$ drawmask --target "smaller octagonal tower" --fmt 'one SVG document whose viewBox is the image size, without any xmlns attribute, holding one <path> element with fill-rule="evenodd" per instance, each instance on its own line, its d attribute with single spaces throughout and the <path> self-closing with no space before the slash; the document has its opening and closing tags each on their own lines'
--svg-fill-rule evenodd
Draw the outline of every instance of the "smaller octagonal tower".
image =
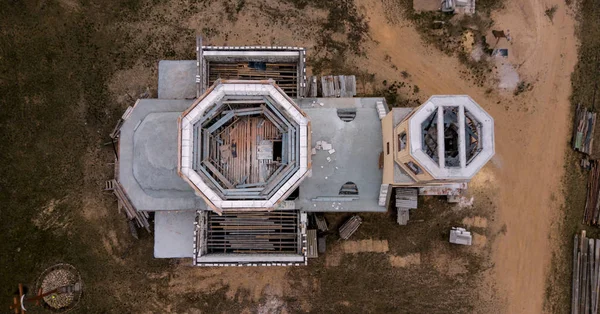
<svg viewBox="0 0 600 314">
<path fill-rule="evenodd" d="M 269 210 L 288 197 L 298 186 L 310 170 L 310 155 L 308 151 L 310 124 L 308 117 L 272 80 L 258 81 L 228 80 L 219 80 L 200 97 L 179 117 L 179 145 L 178 168 L 179 175 L 190 184 L 199 196 L 203 197 L 210 208 L 217 212 L 232 210 Z"/>
<path fill-rule="evenodd" d="M 494 119 L 478 105 L 471 97 L 464 95 L 436 95 L 428 99 L 424 104 L 413 110 L 402 110 L 405 108 L 394 108 L 382 121 L 382 127 L 384 134 L 384 169 L 384 183 L 399 186 L 420 186 L 432 184 L 443 184 L 451 182 L 468 182 L 491 158 L 494 154 Z"/>
</svg>

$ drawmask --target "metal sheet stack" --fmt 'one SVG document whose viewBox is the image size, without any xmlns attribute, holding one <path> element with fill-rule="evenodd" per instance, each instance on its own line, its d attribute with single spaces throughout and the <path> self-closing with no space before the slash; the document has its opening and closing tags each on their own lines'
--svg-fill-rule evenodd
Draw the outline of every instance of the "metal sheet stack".
<svg viewBox="0 0 600 314">
<path fill-rule="evenodd" d="M 578 104 L 575 115 L 575 119 L 573 131 L 573 136 L 572 141 L 573 149 L 589 155 L 592 153 L 595 126 L 596 118 L 596 113 L 591 112 L 585 107 L 580 104 Z"/>
<path fill-rule="evenodd" d="M 572 300 L 571 313 L 576 314 L 598 313 L 598 309 L 600 282 L 600 239 L 586 238 L 586 232 L 582 231 L 581 236 L 575 235 L 574 240 L 574 246 L 572 286 Z"/>
<path fill-rule="evenodd" d="M 349 239 L 357 230 L 362 223 L 362 218 L 361 218 L 357 215 L 356 215 L 352 217 L 341 226 L 339 230 L 340 237 L 345 240 Z"/>
</svg>

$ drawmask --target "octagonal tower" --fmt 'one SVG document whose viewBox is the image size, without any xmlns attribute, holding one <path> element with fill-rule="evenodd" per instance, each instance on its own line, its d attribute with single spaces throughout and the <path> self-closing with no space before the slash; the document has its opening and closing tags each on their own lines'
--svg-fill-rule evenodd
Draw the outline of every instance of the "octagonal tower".
<svg viewBox="0 0 600 314">
<path fill-rule="evenodd" d="M 478 105 L 471 97 L 464 95 L 437 95 L 431 97 L 424 103 L 416 109 L 407 111 L 400 119 L 392 113 L 382 120 L 385 143 L 386 159 L 389 166 L 386 170 L 392 173 L 388 178 L 393 178 L 384 183 L 399 185 L 409 185 L 432 184 L 450 182 L 468 182 L 491 158 L 494 154 L 494 119 Z"/>
<path fill-rule="evenodd" d="M 310 155 L 308 151 L 310 128 L 310 121 L 306 115 L 272 80 L 256 81 L 228 80 L 218 80 L 182 114 L 179 120 L 179 142 L 178 173 L 207 203 L 216 212 L 231 210 L 271 210 L 288 197 L 298 186 L 310 170 Z"/>
</svg>

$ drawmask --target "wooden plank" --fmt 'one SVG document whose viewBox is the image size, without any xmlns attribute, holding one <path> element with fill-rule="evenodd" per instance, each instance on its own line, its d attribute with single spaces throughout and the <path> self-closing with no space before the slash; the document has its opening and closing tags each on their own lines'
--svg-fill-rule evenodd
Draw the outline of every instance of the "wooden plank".
<svg viewBox="0 0 600 314">
<path fill-rule="evenodd" d="M 210 161 L 206 160 L 205 159 L 202 163 L 216 176 L 223 184 L 226 188 L 230 189 L 234 189 L 234 185 L 218 170 L 217 169 Z"/>
<path fill-rule="evenodd" d="M 585 305 L 587 301 L 586 297 L 587 295 L 586 286 L 587 288 L 587 240 L 585 236 L 585 230 L 581 231 L 581 236 L 579 245 L 581 252 L 581 272 L 580 270 L 581 278 L 581 287 L 579 291 L 580 295 L 579 310 L 580 313 L 585 313 Z"/>
<path fill-rule="evenodd" d="M 317 258 L 318 256 L 317 241 L 317 230 L 315 229 L 309 229 L 306 234 L 307 240 L 307 258 Z"/>
<path fill-rule="evenodd" d="M 362 218 L 361 218 L 357 215 L 356 215 L 352 217 L 341 226 L 339 230 L 340 237 L 345 240 L 349 239 L 357 230 L 362 223 Z"/>
<path fill-rule="evenodd" d="M 397 209 L 397 223 L 400 225 L 407 225 L 409 218 L 409 208 L 405 208 L 399 207 Z"/>
<path fill-rule="evenodd" d="M 585 313 L 589 313 L 590 307 L 593 302 L 592 295 L 593 280 L 594 264 L 593 266 L 594 248 L 594 243 L 593 239 L 588 239 L 588 244 L 587 242 L 588 250 L 588 284 L 586 288 L 587 293 L 586 298 L 587 301 L 585 305 Z"/>
<path fill-rule="evenodd" d="M 600 294 L 600 239 L 596 239 L 596 245 L 595 247 L 596 249 L 594 253 L 594 264 L 596 267 L 595 271 L 596 277 L 594 288 L 594 297 L 596 301 L 594 304 L 593 313 L 598 313 L 598 302 L 599 302 L 598 298 L 600 297 L 599 292 Z"/>
<path fill-rule="evenodd" d="M 577 234 L 575 234 L 574 238 L 573 261 L 572 287 L 572 291 L 571 314 L 578 314 L 578 308 L 579 300 L 578 296 L 579 288 L 579 264 L 580 266 L 579 238 Z"/>
</svg>

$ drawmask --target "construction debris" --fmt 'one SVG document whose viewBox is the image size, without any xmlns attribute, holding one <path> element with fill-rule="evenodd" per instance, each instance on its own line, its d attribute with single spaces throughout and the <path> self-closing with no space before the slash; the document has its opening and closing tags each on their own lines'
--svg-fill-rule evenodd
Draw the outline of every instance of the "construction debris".
<svg viewBox="0 0 600 314">
<path fill-rule="evenodd" d="M 397 221 L 399 225 L 406 225 L 409 219 L 409 209 L 416 209 L 418 204 L 418 188 L 396 188 L 396 204 L 398 216 L 397 217 Z"/>
<path fill-rule="evenodd" d="M 596 113 L 591 112 L 585 107 L 580 104 L 578 104 L 575 114 L 575 119 L 573 131 L 572 145 L 574 150 L 590 155 L 592 152 L 593 146 L 593 142 L 596 119 Z"/>
<path fill-rule="evenodd" d="M 471 245 L 472 243 L 472 236 L 470 232 L 463 228 L 457 227 L 452 227 L 451 231 L 450 232 L 449 242 L 452 243 L 462 245 Z"/>
<path fill-rule="evenodd" d="M 150 233 L 150 225 L 148 221 L 149 216 L 146 211 L 137 211 L 131 203 L 124 191 L 120 183 L 113 179 L 106 182 L 105 189 L 107 191 L 111 191 L 117 196 L 119 212 L 121 208 L 124 208 L 126 216 L 129 220 L 135 221 L 136 225 L 141 228 L 145 228 Z M 132 235 L 137 239 L 137 232 L 133 233 L 132 231 Z"/>
<path fill-rule="evenodd" d="M 598 307 L 600 284 L 600 239 L 587 238 L 585 230 L 583 230 L 580 237 L 576 234 L 574 238 L 573 259 L 572 294 L 572 300 L 571 313 L 598 313 Z"/>
<path fill-rule="evenodd" d="M 129 106 L 124 113 L 117 123 L 110 135 L 111 139 L 116 139 L 119 135 L 120 129 L 125 120 L 128 118 L 133 110 L 133 107 Z"/>
<path fill-rule="evenodd" d="M 317 227 L 320 231 L 325 232 L 329 230 L 328 227 L 327 223 L 323 215 L 321 214 L 316 214 L 314 215 Z"/>
<path fill-rule="evenodd" d="M 356 215 L 352 217 L 341 226 L 339 230 L 340 237 L 345 240 L 349 239 L 357 230 L 362 223 L 362 218 L 361 218 L 357 215 Z"/>
</svg>

